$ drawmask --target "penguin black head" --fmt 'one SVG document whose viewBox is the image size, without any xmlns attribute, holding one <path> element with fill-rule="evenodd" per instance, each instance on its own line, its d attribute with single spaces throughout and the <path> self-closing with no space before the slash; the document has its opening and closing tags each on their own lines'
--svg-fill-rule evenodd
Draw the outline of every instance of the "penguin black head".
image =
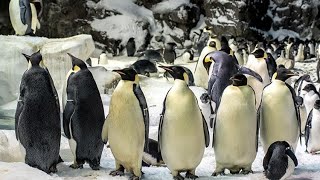
<svg viewBox="0 0 320 180">
<path fill-rule="evenodd" d="M 136 71 L 131 67 L 130 68 L 126 68 L 118 70 L 114 70 L 112 71 L 118 73 L 121 77 L 122 80 L 133 81 L 138 81 L 138 75 Z"/>
<path fill-rule="evenodd" d="M 308 84 L 302 89 L 307 92 L 314 91 L 316 94 L 317 92 L 316 87 L 312 84 Z"/>
<path fill-rule="evenodd" d="M 247 85 L 247 80 L 246 76 L 245 76 L 242 74 L 236 74 L 229 79 L 232 80 L 232 85 L 235 86 L 243 86 Z"/>
<path fill-rule="evenodd" d="M 320 110 L 320 100 L 316 100 L 314 106 L 315 109 Z"/>
<path fill-rule="evenodd" d="M 75 57 L 69 53 L 66 53 L 71 57 L 72 61 L 72 70 L 76 71 L 76 72 L 83 69 L 87 69 L 87 65 L 82 60 Z"/>
<path fill-rule="evenodd" d="M 180 66 L 158 66 L 163 69 L 164 69 L 169 72 L 169 73 L 175 80 L 178 79 L 188 82 L 186 83 L 188 84 L 189 79 L 187 74 L 184 68 Z"/>
<path fill-rule="evenodd" d="M 177 44 L 173 42 L 169 42 L 168 44 L 167 42 L 166 49 L 171 50 L 173 50 L 177 45 Z"/>
<path fill-rule="evenodd" d="M 43 66 L 42 56 L 40 52 L 40 50 L 38 51 L 35 53 L 34 53 L 30 56 L 22 53 L 26 58 L 29 64 L 29 69 L 32 66 L 42 66 L 43 68 L 44 64 Z"/>
<path fill-rule="evenodd" d="M 267 58 L 267 56 L 264 50 L 260 49 L 257 49 L 257 50 L 253 52 L 253 54 L 255 57 L 256 58 Z"/>
<path fill-rule="evenodd" d="M 209 44 L 210 47 L 216 48 L 216 42 L 214 41 L 210 41 Z"/>
<path fill-rule="evenodd" d="M 134 39 L 136 39 L 132 37 L 127 41 L 130 42 L 134 42 Z"/>
<path fill-rule="evenodd" d="M 275 74 L 275 79 L 276 79 L 280 80 L 284 82 L 285 81 L 289 78 L 293 76 L 296 76 L 296 74 L 295 74 L 288 69 L 284 68 L 285 67 L 280 67 L 278 66 L 277 72 Z"/>
</svg>

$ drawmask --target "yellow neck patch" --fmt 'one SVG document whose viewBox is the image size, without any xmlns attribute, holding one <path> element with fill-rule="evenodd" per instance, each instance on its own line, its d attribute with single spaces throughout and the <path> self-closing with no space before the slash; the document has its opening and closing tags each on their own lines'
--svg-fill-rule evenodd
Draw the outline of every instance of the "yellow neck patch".
<svg viewBox="0 0 320 180">
<path fill-rule="evenodd" d="M 81 70 L 82 69 L 78 66 L 76 64 L 73 68 L 73 72 L 75 72 L 75 73 Z"/>
<path fill-rule="evenodd" d="M 188 73 L 183 73 L 183 76 L 186 83 L 189 84 L 189 78 L 187 74 Z"/>
<path fill-rule="evenodd" d="M 272 81 L 276 79 L 275 78 L 277 77 L 277 72 L 275 72 L 272 77 Z"/>
<path fill-rule="evenodd" d="M 264 53 L 264 57 L 262 58 L 266 58 L 264 59 L 268 58 L 267 53 Z"/>
<path fill-rule="evenodd" d="M 212 59 L 208 56 L 207 56 L 204 61 L 206 63 L 212 62 Z"/>
<path fill-rule="evenodd" d="M 139 82 L 139 77 L 137 73 L 135 76 L 135 81 L 134 81 L 137 85 Z"/>
</svg>

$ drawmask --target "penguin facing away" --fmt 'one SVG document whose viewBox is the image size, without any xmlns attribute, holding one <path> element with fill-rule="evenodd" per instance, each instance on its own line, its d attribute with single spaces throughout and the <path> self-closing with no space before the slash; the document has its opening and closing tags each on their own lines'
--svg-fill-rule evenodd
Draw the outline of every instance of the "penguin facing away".
<svg viewBox="0 0 320 180">
<path fill-rule="evenodd" d="M 144 151 L 149 153 L 148 147 L 149 125 L 149 115 L 147 103 L 139 84 L 139 80 L 137 72 L 132 67 L 119 70 L 115 70 L 113 71 L 121 75 L 121 80 L 114 91 L 111 97 L 110 104 L 109 113 L 103 126 L 102 137 L 105 144 L 108 140 L 112 153 L 115 156 L 116 170 L 111 171 L 110 175 L 115 176 L 124 175 L 124 169 L 134 174 L 130 179 L 141 179 L 142 156 Z"/>
<path fill-rule="evenodd" d="M 290 146 L 288 142 L 284 141 L 277 141 L 273 143 L 272 143 L 268 149 L 263 160 L 264 173 L 265 173 L 266 178 L 273 180 L 283 180 L 289 177 L 293 173 L 295 168 L 298 164 L 298 161 L 294 153 L 294 149 Z"/>
<path fill-rule="evenodd" d="M 63 126 L 65 134 L 69 141 L 70 148 L 74 156 L 74 163 L 70 167 L 75 169 L 79 168 L 83 168 L 83 164 L 87 162 L 93 170 L 99 170 L 101 154 L 104 146 L 101 136 L 102 128 L 105 116 L 102 102 L 98 88 L 94 79 L 91 73 L 83 61 L 69 54 L 72 60 L 72 69 L 67 78 L 67 102 L 63 114 Z"/>
<path fill-rule="evenodd" d="M 209 133 L 206 122 L 199 107 L 196 97 L 187 85 L 186 81 L 188 77 L 184 69 L 178 66 L 158 66 L 168 71 L 175 80 L 172 88 L 169 90 L 163 103 L 163 108 L 159 125 L 158 135 L 159 147 L 164 161 L 174 178 L 180 180 L 185 179 L 179 174 L 186 171 L 186 178 L 194 179 L 198 177 L 195 174 L 196 167 L 200 164 L 204 153 L 205 147 L 208 147 L 209 143 Z M 188 109 L 185 109 L 185 104 L 188 104 Z"/>
<path fill-rule="evenodd" d="M 15 129 L 16 137 L 20 145 L 20 149 L 25 158 L 25 163 L 32 167 L 37 168 L 47 173 L 57 172 L 56 166 L 61 160 L 59 156 L 61 133 L 60 110 L 58 95 L 48 69 L 43 64 L 42 56 L 39 51 L 30 56 L 24 55 L 27 59 L 29 64 L 28 68 L 23 74 L 20 86 L 20 94 L 17 105 L 15 116 Z"/>
<path fill-rule="evenodd" d="M 176 59 L 177 55 L 176 57 L 175 47 L 177 46 L 176 43 L 167 43 L 164 49 L 163 56 L 164 59 L 166 63 L 171 64 L 173 64 L 175 59 Z"/>
<path fill-rule="evenodd" d="M 265 87 L 263 91 L 260 112 L 261 121 L 260 126 L 260 135 L 264 151 L 267 152 L 268 147 L 274 142 L 283 140 L 288 142 L 293 148 L 295 151 L 299 137 L 301 134 L 300 126 L 301 122 L 297 98 L 294 91 L 292 87 L 285 82 L 288 78 L 295 75 L 294 73 L 285 68 L 280 67 L 275 74 L 272 83 Z"/>
<path fill-rule="evenodd" d="M 319 151 L 320 151 L 320 143 L 319 139 L 320 135 L 320 100 L 316 100 L 313 108 L 310 112 L 308 116 L 308 117 L 305 129 L 305 137 L 306 141 L 305 142 L 306 148 L 306 152 L 308 152 L 312 154 L 314 154 Z"/>
<path fill-rule="evenodd" d="M 134 38 L 131 37 L 128 41 L 126 47 L 127 52 L 127 56 L 130 57 L 134 56 L 135 52 L 136 52 L 136 48 Z"/>
<path fill-rule="evenodd" d="M 216 162 L 216 169 L 212 175 L 216 176 L 220 174 L 224 174 L 224 169 L 229 169 L 232 174 L 240 173 L 245 174 L 252 172 L 251 166 L 256 156 L 258 145 L 258 130 L 257 111 L 255 107 L 255 97 L 253 89 L 247 84 L 247 78 L 242 74 L 236 74 L 230 78 L 234 82 L 224 89 L 221 99 L 221 102 L 217 112 L 215 129 L 214 133 L 213 144 Z"/>
</svg>

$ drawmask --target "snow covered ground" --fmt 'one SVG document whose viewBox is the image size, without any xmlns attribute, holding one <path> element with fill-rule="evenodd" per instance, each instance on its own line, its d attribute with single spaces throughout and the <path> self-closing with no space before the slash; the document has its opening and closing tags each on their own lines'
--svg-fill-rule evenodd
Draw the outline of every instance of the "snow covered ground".
<svg viewBox="0 0 320 180">
<path fill-rule="evenodd" d="M 61 155 L 65 162 L 58 165 L 58 173 L 47 175 L 46 173 L 30 167 L 20 162 L 1 162 L 2 158 L 0 161 L 0 180 L 33 179 L 39 180 L 50 179 L 111 179 L 128 179 L 129 173 L 122 177 L 113 177 L 109 176 L 109 172 L 115 168 L 114 159 L 109 148 L 105 148 L 102 155 L 101 164 L 101 169 L 98 171 L 92 171 L 87 164 L 81 169 L 75 170 L 68 167 L 72 162 L 73 158 L 66 138 L 62 137 L 61 144 Z M 172 83 L 163 78 L 149 78 L 140 76 L 142 89 L 146 97 L 150 113 L 150 137 L 157 140 L 157 132 L 160 115 L 162 108 L 162 103 L 167 92 L 172 85 Z M 253 174 L 245 175 L 232 175 L 227 172 L 227 176 L 210 177 L 215 168 L 215 158 L 213 149 L 211 145 L 206 150 L 202 160 L 196 171 L 201 180 L 210 179 L 246 179 L 259 180 L 264 179 L 262 163 L 264 155 L 263 149 L 259 146 L 258 152 L 255 160 L 252 166 Z M 293 179 L 320 179 L 320 155 L 311 155 L 304 152 L 305 148 L 304 145 L 298 145 L 296 153 L 299 164 L 294 173 L 290 178 Z M 6 131 L 0 131 L 0 158 L 13 156 L 11 161 L 16 161 L 20 157 L 18 144 L 15 139 L 14 131 L 8 130 Z M 142 170 L 144 172 L 143 179 L 158 180 L 168 180 L 172 179 L 170 172 L 166 167 L 143 167 Z M 108 63 L 105 67 L 109 69 L 113 69 L 117 67 L 125 67 L 130 63 L 135 61 L 135 58 L 120 57 L 116 57 Z M 316 63 L 312 61 L 307 63 L 297 63 L 296 66 L 299 72 L 307 71 L 312 72 L 313 78 Z M 108 112 L 108 105 L 110 101 L 110 95 L 103 94 L 102 97 L 106 113 Z M 198 99 L 205 90 L 197 87 L 191 87 Z M 206 117 L 208 117 L 208 105 L 199 103 Z M 196 63 L 189 63 L 185 65 L 193 71 Z M 211 135 L 212 138 L 212 131 L 210 131 Z"/>
</svg>

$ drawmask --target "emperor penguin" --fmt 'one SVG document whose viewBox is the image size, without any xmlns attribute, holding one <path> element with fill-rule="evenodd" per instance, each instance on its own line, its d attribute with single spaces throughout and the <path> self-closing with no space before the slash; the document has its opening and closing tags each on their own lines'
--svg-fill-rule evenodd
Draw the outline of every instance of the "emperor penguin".
<svg viewBox="0 0 320 180">
<path fill-rule="evenodd" d="M 177 46 L 176 43 L 170 42 L 171 43 L 167 43 L 164 49 L 163 53 L 163 57 L 166 63 L 169 64 L 173 64 L 175 59 L 176 59 L 177 55 L 176 57 L 175 47 Z"/>
<path fill-rule="evenodd" d="M 281 67 L 277 69 L 271 84 L 270 84 L 264 88 L 262 96 L 261 109 L 260 116 L 261 118 L 260 135 L 264 151 L 266 153 L 268 148 L 274 141 L 287 141 L 293 148 L 295 151 L 299 137 L 299 132 L 301 135 L 300 127 L 301 121 L 295 93 L 292 87 L 285 82 L 288 78 L 294 76 L 295 74 L 289 70 Z"/>
<path fill-rule="evenodd" d="M 158 136 L 159 146 L 164 161 L 170 171 L 175 179 L 180 180 L 185 179 L 179 174 L 186 171 L 186 178 L 194 179 L 199 177 L 195 175 L 195 171 L 202 159 L 204 153 L 205 147 L 208 147 L 209 143 L 209 133 L 207 125 L 198 104 L 197 99 L 194 94 L 188 86 L 188 77 L 184 69 L 178 66 L 158 66 L 168 71 L 175 80 L 172 88 L 168 92 L 163 103 L 163 108 L 159 125 Z M 183 108 L 187 103 L 189 108 Z"/>
<path fill-rule="evenodd" d="M 40 0 L 11 0 L 9 6 L 9 11 L 11 23 L 15 31 L 16 35 L 30 35 L 34 36 L 36 32 L 37 29 L 40 29 L 40 23 L 38 19 L 41 15 L 42 11 L 42 1 Z"/>
<path fill-rule="evenodd" d="M 256 156 L 258 145 L 258 130 L 257 111 L 255 107 L 255 97 L 253 89 L 247 84 L 247 78 L 242 74 L 236 74 L 229 79 L 232 80 L 232 85 L 229 85 L 223 92 L 220 105 L 217 112 L 215 129 L 214 133 L 213 144 L 216 162 L 216 169 L 213 174 L 214 177 L 220 174 L 224 174 L 224 169 L 229 169 L 232 174 L 236 174 L 240 172 L 243 174 L 247 174 L 252 172 L 251 166 Z"/>
<path fill-rule="evenodd" d="M 98 62 L 99 65 L 107 65 L 108 63 L 108 59 L 107 55 L 105 51 L 104 51 L 100 54 Z"/>
<path fill-rule="evenodd" d="M 276 60 L 276 62 L 277 66 L 281 65 L 281 64 L 285 66 L 285 68 L 289 69 L 293 69 L 295 64 L 294 60 L 286 58 L 285 58 L 284 54 L 284 50 L 281 50 L 280 58 L 279 56 Z"/>
<path fill-rule="evenodd" d="M 102 102 L 98 88 L 94 79 L 91 73 L 83 61 L 69 54 L 72 60 L 72 69 L 67 76 L 67 102 L 64 109 L 63 116 L 63 126 L 64 132 L 69 141 L 69 145 L 74 157 L 74 162 L 70 167 L 75 169 L 79 168 L 83 168 L 83 165 L 86 161 L 93 170 L 99 170 L 101 156 L 104 145 L 101 136 L 101 134 L 105 116 Z"/>
<path fill-rule="evenodd" d="M 102 138 L 105 143 L 109 142 L 110 148 L 115 159 L 116 169 L 109 174 L 113 176 L 124 175 L 124 169 L 134 174 L 129 179 L 136 180 L 141 179 L 141 172 L 143 152 L 148 152 L 149 120 L 149 115 L 147 103 L 139 84 L 139 78 L 137 72 L 132 68 L 125 68 L 120 70 L 112 70 L 120 75 L 122 80 L 119 82 L 111 97 L 108 115 L 103 126 Z"/>
<path fill-rule="evenodd" d="M 57 172 L 56 166 L 59 161 L 59 155 L 61 134 L 61 130 L 59 98 L 52 79 L 48 70 L 45 66 L 43 62 L 42 56 L 39 51 L 29 56 L 25 55 L 28 61 L 28 68 L 24 73 L 21 80 L 20 88 L 20 92 L 15 115 L 15 134 L 20 146 L 21 151 L 24 157 L 25 163 L 32 167 L 37 168 L 47 173 Z"/>
<path fill-rule="evenodd" d="M 208 77 L 209 72 L 209 69 L 212 63 L 213 62 L 206 58 L 207 55 L 215 51 L 217 51 L 216 43 L 212 41 L 213 42 L 210 42 L 208 46 L 207 46 L 202 50 L 198 60 L 194 71 L 195 85 L 203 88 L 206 89 L 208 88 L 208 83 L 209 75 Z"/>
<path fill-rule="evenodd" d="M 291 176 L 294 171 L 295 167 L 298 165 L 298 161 L 294 153 L 293 149 L 288 142 L 284 141 L 277 141 L 273 143 L 272 143 L 268 149 L 268 150 L 264 157 L 263 162 L 264 173 L 266 177 L 267 178 L 271 180 L 284 180 Z"/>
<path fill-rule="evenodd" d="M 257 103 L 255 108 L 258 108 L 260 104 L 262 92 L 264 87 L 270 83 L 273 74 L 275 73 L 276 69 L 276 64 L 273 58 L 272 57 L 268 57 L 267 53 L 265 53 L 265 51 L 261 49 L 258 49 L 254 51 L 252 55 L 249 55 L 248 61 L 246 65 L 245 66 L 259 74 L 262 78 L 263 82 L 260 82 L 256 79 L 252 77 L 248 77 L 248 84 L 254 89 Z"/>
<path fill-rule="evenodd" d="M 299 43 L 297 52 L 295 58 L 294 56 L 294 60 L 298 62 L 299 61 L 304 61 L 305 60 L 304 51 L 304 45 L 301 43 Z"/>
<path fill-rule="evenodd" d="M 134 39 L 132 36 L 128 41 L 126 46 L 127 56 L 130 57 L 134 56 L 135 52 L 136 52 L 136 48 Z"/>
<path fill-rule="evenodd" d="M 319 151 L 320 151 L 320 138 L 319 140 L 320 134 L 320 100 L 316 100 L 313 108 L 309 114 L 308 117 L 305 132 L 305 138 L 306 152 L 308 152 L 312 154 L 314 154 Z"/>
<path fill-rule="evenodd" d="M 306 112 L 308 115 L 313 108 L 315 103 L 315 101 L 320 99 L 320 95 L 318 91 L 317 91 L 315 86 L 313 85 L 315 84 L 308 84 L 302 89 L 303 99 L 305 101 L 303 101 L 306 108 Z"/>
<path fill-rule="evenodd" d="M 194 57 L 194 53 L 192 49 L 188 49 L 183 53 L 182 58 L 184 63 L 188 63 L 193 61 Z"/>
<path fill-rule="evenodd" d="M 221 41 L 219 40 L 218 36 L 212 33 L 211 33 L 210 37 L 207 43 L 207 47 L 211 42 L 214 42 L 217 49 L 218 50 L 220 50 L 222 47 Z"/>
</svg>

